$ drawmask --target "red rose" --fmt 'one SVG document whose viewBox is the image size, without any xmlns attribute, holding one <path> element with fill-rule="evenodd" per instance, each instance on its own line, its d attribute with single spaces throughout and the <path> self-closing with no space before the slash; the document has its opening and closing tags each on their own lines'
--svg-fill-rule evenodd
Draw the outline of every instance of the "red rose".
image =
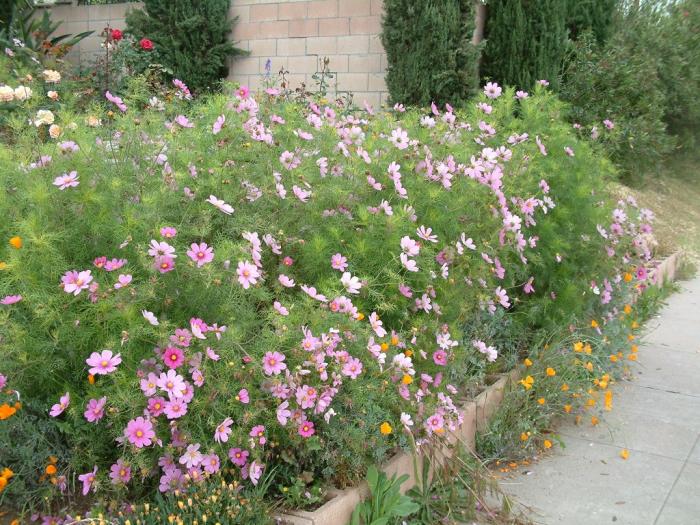
<svg viewBox="0 0 700 525">
<path fill-rule="evenodd" d="M 140 47 L 144 50 L 148 51 L 152 50 L 154 46 L 152 41 L 146 38 L 144 38 L 140 40 Z"/>
<path fill-rule="evenodd" d="M 111 36 L 112 40 L 117 41 L 121 40 L 123 38 L 123 34 L 121 30 L 117 29 L 112 29 L 111 32 Z"/>
</svg>

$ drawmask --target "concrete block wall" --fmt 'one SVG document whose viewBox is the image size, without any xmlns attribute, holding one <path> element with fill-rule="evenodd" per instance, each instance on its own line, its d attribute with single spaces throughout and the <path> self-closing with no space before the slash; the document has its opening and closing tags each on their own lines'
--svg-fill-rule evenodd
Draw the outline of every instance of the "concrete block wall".
<svg viewBox="0 0 700 525">
<path fill-rule="evenodd" d="M 230 66 L 229 80 L 239 82 L 256 91 L 262 84 L 267 59 L 271 60 L 271 75 L 276 78 L 281 68 L 289 71 L 287 78 L 291 88 L 296 88 L 303 82 L 308 90 L 314 90 L 317 85 L 312 76 L 321 70 L 321 61 L 328 56 L 329 70 L 335 75 L 329 86 L 329 96 L 333 97 L 346 92 L 352 92 L 356 103 L 361 105 L 365 101 L 376 107 L 386 102 L 388 95 L 384 78 L 388 62 L 380 38 L 383 0 L 232 0 L 230 15 L 239 17 L 231 38 L 241 47 L 251 52 L 249 56 L 232 60 Z M 57 33 L 77 33 L 90 30 L 96 31 L 72 50 L 67 58 L 86 67 L 93 62 L 96 54 L 102 52 L 100 32 L 107 26 L 124 29 L 126 10 L 141 6 L 137 3 L 86 6 L 66 5 L 51 7 L 51 16 L 55 20 L 63 22 Z"/>
<path fill-rule="evenodd" d="M 308 90 L 315 90 L 316 84 L 312 76 L 321 69 L 324 56 L 329 58 L 329 70 L 336 76 L 330 81 L 329 96 L 351 91 L 357 104 L 366 101 L 376 107 L 385 102 L 388 96 L 384 78 L 387 62 L 380 38 L 383 0 L 232 0 L 231 15 L 239 17 L 232 36 L 240 47 L 250 51 L 250 56 L 232 60 L 229 78 L 255 89 L 261 86 L 267 60 L 271 59 L 271 75 L 276 78 L 281 68 L 289 71 L 287 78 L 292 89 L 304 82 Z"/>
<path fill-rule="evenodd" d="M 126 13 L 130 9 L 141 7 L 141 3 L 121 3 L 105 5 L 57 5 L 50 8 L 51 19 L 57 22 L 63 21 L 54 34 L 76 34 L 86 31 L 94 31 L 92 35 L 83 40 L 71 50 L 67 57 L 72 62 L 87 68 L 94 62 L 96 55 L 105 52 L 100 46 L 104 38 L 100 36 L 106 26 L 124 30 Z M 38 14 L 42 16 L 41 9 Z"/>
</svg>

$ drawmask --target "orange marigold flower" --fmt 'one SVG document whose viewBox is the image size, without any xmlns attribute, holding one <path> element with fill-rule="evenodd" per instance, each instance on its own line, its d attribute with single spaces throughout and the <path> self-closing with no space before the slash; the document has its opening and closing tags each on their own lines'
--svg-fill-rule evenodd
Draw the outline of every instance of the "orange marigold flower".
<svg viewBox="0 0 700 525">
<path fill-rule="evenodd" d="M 392 429 L 391 425 L 387 422 L 385 422 L 380 425 L 380 431 L 382 435 L 388 435 L 392 433 Z"/>
<path fill-rule="evenodd" d="M 46 474 L 52 476 L 56 474 L 57 470 L 56 466 L 52 464 L 50 464 L 46 466 L 45 471 Z"/>
<path fill-rule="evenodd" d="M 0 420 L 4 420 L 9 418 L 15 414 L 16 410 L 16 408 L 12 407 L 6 403 L 1 405 L 0 406 Z"/>
<path fill-rule="evenodd" d="M 549 367 L 546 370 L 546 375 L 552 377 L 556 375 L 556 371 L 553 368 Z"/>
<path fill-rule="evenodd" d="M 549 440 L 544 440 L 544 441 L 543 445 L 545 449 L 550 449 L 552 446 L 552 442 Z"/>
<path fill-rule="evenodd" d="M 529 439 L 530 433 L 528 432 L 522 432 L 520 436 L 520 440 L 522 441 L 526 441 Z"/>
<path fill-rule="evenodd" d="M 527 367 L 528 367 L 532 366 L 533 362 L 528 358 L 527 357 L 524 361 L 524 365 Z"/>
<path fill-rule="evenodd" d="M 23 245 L 23 241 L 21 237 L 17 236 L 13 236 L 15 237 L 10 238 L 9 243 L 13 248 L 17 249 L 21 249 Z"/>
<path fill-rule="evenodd" d="M 413 382 L 413 378 L 408 374 L 404 374 L 402 378 L 402 382 L 404 385 L 408 385 L 412 383 Z"/>
</svg>

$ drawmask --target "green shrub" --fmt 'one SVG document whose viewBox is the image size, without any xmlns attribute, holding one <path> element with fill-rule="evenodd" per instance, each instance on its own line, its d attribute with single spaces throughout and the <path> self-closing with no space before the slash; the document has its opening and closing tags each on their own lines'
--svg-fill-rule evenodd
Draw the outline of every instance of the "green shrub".
<svg viewBox="0 0 700 525">
<path fill-rule="evenodd" d="M 591 318 L 613 319 L 620 302 L 644 282 L 646 213 L 629 207 L 624 218 L 608 199 L 605 185 L 613 167 L 588 142 L 576 139 L 556 97 L 539 85 L 527 99 L 515 100 L 513 89 L 481 95 L 457 113 L 437 109 L 434 120 L 421 109 L 370 114 L 319 100 L 290 100 L 270 92 L 255 99 L 242 87 L 233 97 L 218 94 L 191 101 L 184 85 L 143 107 L 143 82 L 134 80 L 131 91 L 75 113 L 60 82 L 57 102 L 38 95 L 16 101 L 7 119 L 13 145 L 0 144 L 0 179 L 7 190 L 0 193 L 0 332 L 1 374 L 61 435 L 67 453 L 56 467 L 78 486 L 116 500 L 150 498 L 161 488 L 182 490 L 207 477 L 199 464 L 186 465 L 186 446 L 199 447 L 211 462 L 221 461 L 225 480 L 246 485 L 263 470 L 274 488 L 323 483 L 343 487 L 361 480 L 368 465 L 379 464 L 408 444 L 406 415 L 412 418 L 415 439 L 437 439 L 460 421 L 455 405 L 490 373 L 516 361 L 517 341 L 526 346 L 537 333 Z M 165 374 L 169 370 L 188 382 L 186 415 L 172 413 L 184 393 L 178 388 L 169 399 L 167 381 L 151 388 L 148 373 Z M 0 503 L 40 508 L 45 502 L 29 492 L 5 498 L 0 492 Z M 135 427 L 145 415 L 161 443 L 143 444 Z M 121 462 L 132 470 L 129 483 L 113 483 L 109 474 Z M 102 370 L 105 349 L 121 356 L 115 371 Z M 238 467 L 226 458 L 234 446 L 250 454 Z M 213 438 L 228 417 L 232 422 L 228 442 Z M 639 280 L 629 283 L 614 277 L 640 266 Z M 500 323 L 513 337 L 500 339 L 494 324 Z M 41 79 L 29 83 L 36 95 L 44 91 Z M 169 406 L 168 414 L 159 414 L 158 399 Z M 590 292 L 593 280 L 601 284 L 601 295 Z M 0 425 L 20 424 L 15 414 Z M 176 258 L 156 254 L 175 250 Z"/>
<path fill-rule="evenodd" d="M 481 72 L 482 78 L 526 90 L 531 89 L 537 80 L 546 79 L 556 87 L 566 50 L 567 40 L 567 29 L 568 1 L 558 0 L 544 0 L 536 2 L 528 0 L 496 0 L 490 2 L 485 32 L 486 43 Z"/>
<path fill-rule="evenodd" d="M 183 80 L 195 93 L 215 89 L 228 73 L 228 59 L 246 53 L 229 41 L 232 25 L 236 21 L 229 19 L 230 0 L 145 0 L 143 8 L 131 11 L 127 16 L 127 31 L 140 41 L 145 38 L 152 41 L 165 67 L 171 71 L 174 77 Z"/>
<path fill-rule="evenodd" d="M 478 85 L 478 71 L 479 49 L 471 44 L 471 38 L 474 28 L 474 6 L 471 0 L 387 0 L 384 4 L 385 13 L 383 17 L 382 42 L 387 54 L 388 63 L 386 82 L 393 103 L 428 105 L 432 102 L 440 104 L 449 103 L 457 105 L 462 104 L 475 93 Z"/>
<path fill-rule="evenodd" d="M 570 103 L 570 119 L 583 127 L 582 132 L 599 136 L 611 158 L 627 176 L 635 176 L 658 164 L 665 154 L 671 151 L 673 140 L 667 133 L 664 119 L 666 111 L 666 97 L 664 85 L 659 76 L 658 60 L 641 49 L 637 35 L 645 30 L 646 23 L 631 14 L 625 17 L 627 29 L 620 28 L 603 47 L 597 45 L 590 34 L 584 36 L 577 41 L 568 59 L 561 87 L 561 97 Z M 605 119 L 615 124 L 613 129 L 606 129 Z"/>
</svg>

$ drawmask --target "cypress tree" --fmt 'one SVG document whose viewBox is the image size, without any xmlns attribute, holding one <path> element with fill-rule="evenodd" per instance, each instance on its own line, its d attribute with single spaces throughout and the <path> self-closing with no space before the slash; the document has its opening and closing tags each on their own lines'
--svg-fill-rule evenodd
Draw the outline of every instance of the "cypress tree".
<svg viewBox="0 0 700 525">
<path fill-rule="evenodd" d="M 388 59 L 386 81 L 392 102 L 425 105 L 433 101 L 441 104 L 447 102 L 457 106 L 475 92 L 478 86 L 478 71 L 479 47 L 472 45 L 471 40 L 474 29 L 474 6 L 472 0 L 384 0 L 382 40 Z"/>
<path fill-rule="evenodd" d="M 230 0 L 143 0 L 143 9 L 131 11 L 127 16 L 127 30 L 138 39 L 149 38 L 157 48 L 165 66 L 172 70 L 175 77 L 181 79 L 195 92 L 209 90 L 215 87 L 220 80 L 228 75 L 227 59 L 246 53 L 228 40 L 234 20 L 229 19 Z"/>
<path fill-rule="evenodd" d="M 486 27 L 486 43 L 482 67 L 482 75 L 485 79 L 495 81 L 503 85 L 511 85 L 525 89 L 531 88 L 538 79 L 547 79 L 556 86 L 567 46 L 567 28 L 568 0 L 493 0 L 488 4 L 489 12 Z"/>
</svg>

